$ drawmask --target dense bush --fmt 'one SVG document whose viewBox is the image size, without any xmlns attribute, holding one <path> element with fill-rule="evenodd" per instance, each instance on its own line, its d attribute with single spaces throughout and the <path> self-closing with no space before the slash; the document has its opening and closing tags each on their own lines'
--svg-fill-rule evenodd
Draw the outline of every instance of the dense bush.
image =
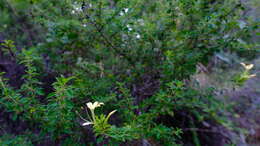
<svg viewBox="0 0 260 146">
<path fill-rule="evenodd" d="M 0 143 L 4 143 L 23 143 L 34 144 L 44 144 L 48 141 L 53 144 L 72 145 L 107 145 L 118 145 L 123 144 L 138 145 L 134 142 L 146 143 L 156 145 L 180 145 L 190 143 L 197 145 L 201 145 L 209 139 L 202 141 L 202 132 L 198 132 L 201 127 L 212 132 L 211 125 L 224 125 L 227 129 L 231 127 L 224 114 L 225 106 L 215 98 L 211 88 L 204 93 L 194 90 L 186 84 L 190 76 L 195 73 L 197 64 L 202 63 L 206 64 L 211 56 L 218 51 L 243 52 L 256 49 L 255 44 L 248 41 L 257 25 L 250 21 L 244 22 L 242 16 L 243 4 L 236 0 L 130 0 L 88 0 L 84 1 L 70 0 L 2 0 L 0 4 L 0 38 L 1 56 L 5 56 L 6 59 L 20 65 L 24 70 L 21 80 L 22 84 L 15 87 L 9 85 L 7 76 L 4 72 L 0 78 L 0 108 L 12 116 L 12 121 L 23 121 L 27 123 L 26 131 L 18 133 L 16 141 L 8 140 L 12 136 L 1 133 Z M 103 106 L 95 111 L 96 118 L 86 116 L 89 111 L 85 103 L 96 101 L 103 102 Z M 118 111 L 106 119 L 106 115 L 113 110 Z M 94 123 L 83 126 L 85 122 L 92 119 Z"/>
</svg>

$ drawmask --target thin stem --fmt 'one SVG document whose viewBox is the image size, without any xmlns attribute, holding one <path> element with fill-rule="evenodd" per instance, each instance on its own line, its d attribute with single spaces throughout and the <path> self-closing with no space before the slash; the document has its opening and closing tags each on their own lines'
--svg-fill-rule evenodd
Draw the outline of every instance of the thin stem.
<svg viewBox="0 0 260 146">
<path fill-rule="evenodd" d="M 93 120 L 94 125 L 96 122 L 94 110 L 95 109 L 91 110 L 92 120 L 93 118 Z"/>
</svg>

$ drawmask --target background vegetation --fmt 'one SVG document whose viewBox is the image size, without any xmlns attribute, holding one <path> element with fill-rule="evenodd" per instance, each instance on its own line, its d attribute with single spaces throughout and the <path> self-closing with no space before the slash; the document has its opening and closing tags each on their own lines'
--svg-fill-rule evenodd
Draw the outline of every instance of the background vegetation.
<svg viewBox="0 0 260 146">
<path fill-rule="evenodd" d="M 246 61 L 256 58 L 259 53 L 257 41 L 251 38 L 258 35 L 257 30 L 260 23 L 249 17 L 245 17 L 244 13 L 247 9 L 246 5 L 238 0 L 98 0 L 1 0 L 0 5 L 0 70 L 1 74 L 0 81 L 0 136 L 0 145 L 7 145 L 170 145 L 213 145 L 236 144 L 227 131 L 240 131 L 228 118 L 232 115 L 231 104 L 226 104 L 216 97 L 217 87 L 204 86 L 202 91 L 192 81 L 192 76 L 205 68 L 210 70 L 214 64 L 213 58 L 217 56 L 220 61 L 228 62 L 222 54 L 234 54 Z M 240 86 L 251 77 L 250 70 L 241 69 L 238 74 L 230 75 L 236 87 Z M 86 103 L 93 103 L 97 101 L 105 104 L 95 110 L 95 115 L 88 116 L 92 110 Z M 114 110 L 118 110 L 108 117 L 109 113 Z"/>
</svg>

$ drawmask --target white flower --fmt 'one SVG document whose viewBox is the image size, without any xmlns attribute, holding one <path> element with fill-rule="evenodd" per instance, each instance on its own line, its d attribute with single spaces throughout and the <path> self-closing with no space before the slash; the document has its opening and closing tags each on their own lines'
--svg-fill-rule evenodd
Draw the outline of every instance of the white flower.
<svg viewBox="0 0 260 146">
<path fill-rule="evenodd" d="M 126 26 L 128 29 L 128 31 L 132 31 L 133 30 L 129 24 L 126 25 Z"/>
<path fill-rule="evenodd" d="M 125 7 L 124 12 L 127 13 L 129 9 L 127 7 L 126 9 Z"/>
<path fill-rule="evenodd" d="M 78 12 L 81 12 L 82 11 L 80 7 L 75 7 L 74 10 Z"/>
<path fill-rule="evenodd" d="M 252 64 L 246 65 L 246 64 L 242 62 L 243 63 L 239 63 L 247 70 L 248 70 L 252 69 L 254 66 L 254 64 Z"/>
<path fill-rule="evenodd" d="M 124 8 L 119 14 L 121 16 L 122 16 L 126 13 L 127 13 L 129 9 L 128 8 Z"/>
<path fill-rule="evenodd" d="M 87 106 L 90 110 L 94 110 L 96 108 L 102 106 L 100 105 L 104 105 L 105 104 L 101 102 L 97 102 L 97 101 L 93 103 L 89 102 L 86 104 Z"/>
<path fill-rule="evenodd" d="M 138 33 L 136 36 L 137 39 L 140 39 L 141 37 Z"/>
<path fill-rule="evenodd" d="M 89 108 L 91 113 L 91 118 L 88 114 L 89 119 L 87 120 L 80 116 L 82 120 L 83 119 L 84 121 L 85 122 L 80 125 L 85 126 L 90 125 L 94 124 L 92 125 L 97 126 L 95 125 L 99 126 L 97 121 L 103 120 L 104 123 L 109 124 L 107 123 L 111 115 L 115 113 L 117 111 L 115 110 L 111 111 L 105 118 L 106 119 L 100 119 L 99 116 L 96 116 L 94 110 L 96 108 L 102 106 L 100 105 L 104 105 L 105 104 L 101 102 L 97 102 L 97 101 L 93 103 L 91 102 L 86 103 L 87 107 Z"/>
</svg>

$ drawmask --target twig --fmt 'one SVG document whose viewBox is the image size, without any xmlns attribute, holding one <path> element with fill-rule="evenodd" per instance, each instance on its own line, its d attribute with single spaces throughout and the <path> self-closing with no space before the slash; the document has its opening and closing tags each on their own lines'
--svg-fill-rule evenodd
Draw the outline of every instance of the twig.
<svg viewBox="0 0 260 146">
<path fill-rule="evenodd" d="M 90 24 L 92 24 L 96 29 L 99 33 L 103 39 L 104 42 L 103 43 L 107 46 L 108 46 L 113 50 L 119 55 L 123 57 L 133 66 L 135 65 L 132 63 L 131 58 L 126 55 L 127 54 L 123 53 L 118 49 L 117 48 L 109 39 L 107 36 L 106 37 L 102 31 L 104 27 L 104 26 L 99 27 L 98 24 L 93 21 L 92 22 L 89 18 L 91 17 L 87 14 L 85 14 L 86 18 L 89 20 Z M 83 0 L 82 6 L 82 7 L 84 7 L 83 5 L 85 5 L 85 3 Z M 101 17 L 101 6 L 100 9 L 100 13 L 99 17 Z M 83 10 L 84 12 L 84 9 Z"/>
</svg>

